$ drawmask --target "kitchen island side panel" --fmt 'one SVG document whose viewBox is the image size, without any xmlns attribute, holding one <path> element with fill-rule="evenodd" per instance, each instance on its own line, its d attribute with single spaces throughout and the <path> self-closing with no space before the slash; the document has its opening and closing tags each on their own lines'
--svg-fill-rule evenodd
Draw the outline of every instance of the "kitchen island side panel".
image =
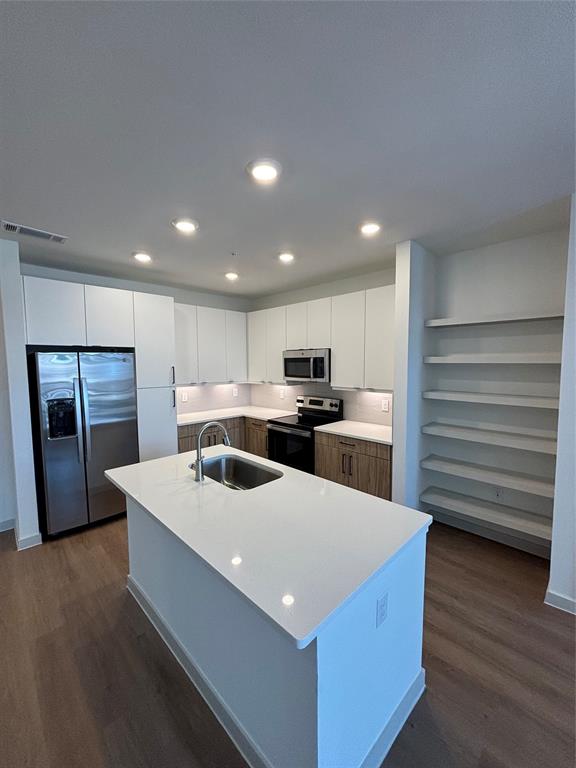
<svg viewBox="0 0 576 768">
<path fill-rule="evenodd" d="M 177 647 L 176 653 L 184 667 L 194 667 L 193 679 L 199 676 L 203 684 L 197 686 L 246 757 L 250 755 L 228 724 L 233 722 L 261 760 L 259 765 L 274 768 L 317 768 L 317 678 L 315 641 L 301 651 L 296 648 L 292 639 L 265 617 L 243 596 L 195 555 L 193 551 L 137 503 L 127 498 L 131 590 L 171 648 Z M 220 717 L 218 710 L 226 712 L 227 717 Z"/>
<path fill-rule="evenodd" d="M 358 768 L 379 765 L 423 690 L 424 674 L 422 667 L 422 640 L 426 536 L 427 530 L 423 530 L 408 543 L 389 564 L 330 621 L 317 637 L 318 691 L 318 768 Z"/>
</svg>

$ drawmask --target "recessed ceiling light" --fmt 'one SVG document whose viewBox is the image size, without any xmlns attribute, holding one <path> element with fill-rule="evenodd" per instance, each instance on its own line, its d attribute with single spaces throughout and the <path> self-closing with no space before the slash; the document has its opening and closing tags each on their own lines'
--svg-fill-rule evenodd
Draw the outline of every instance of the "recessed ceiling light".
<svg viewBox="0 0 576 768">
<path fill-rule="evenodd" d="M 198 227 L 198 223 L 191 219 L 184 218 L 180 219 L 176 219 L 171 222 L 172 226 L 176 229 L 181 233 L 187 235 L 193 234 L 197 231 Z"/>
<path fill-rule="evenodd" d="M 151 257 L 148 253 L 140 251 L 139 252 L 135 252 L 133 255 L 134 259 L 141 263 L 148 263 L 152 261 Z"/>
<path fill-rule="evenodd" d="M 250 163 L 247 167 L 247 171 L 258 184 L 266 185 L 273 184 L 277 179 L 281 171 L 281 167 L 276 161 L 269 159 L 260 159 Z"/>
<path fill-rule="evenodd" d="M 286 263 L 286 264 L 291 262 L 295 259 L 293 254 L 288 252 L 284 252 L 284 253 L 279 254 L 278 258 L 281 262 Z"/>
<path fill-rule="evenodd" d="M 290 594 L 285 594 L 282 598 L 282 603 L 286 606 L 290 606 L 294 604 L 295 600 L 295 598 Z"/>
<path fill-rule="evenodd" d="M 240 556 L 236 556 L 231 559 L 231 564 L 235 566 L 239 565 L 242 563 L 242 559 Z"/>
<path fill-rule="evenodd" d="M 361 234 L 365 237 L 372 237 L 376 235 L 380 231 L 381 227 L 377 222 L 369 221 L 370 222 L 365 222 L 361 225 L 360 230 Z"/>
<path fill-rule="evenodd" d="M 239 276 L 236 272 L 229 272 L 225 274 L 225 276 L 228 280 L 233 281 L 237 280 Z"/>
</svg>

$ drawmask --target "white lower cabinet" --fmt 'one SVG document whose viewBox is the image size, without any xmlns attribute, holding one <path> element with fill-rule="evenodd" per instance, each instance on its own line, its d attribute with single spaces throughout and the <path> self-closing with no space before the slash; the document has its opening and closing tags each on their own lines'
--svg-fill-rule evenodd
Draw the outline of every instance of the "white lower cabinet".
<svg viewBox="0 0 576 768">
<path fill-rule="evenodd" d="M 134 347 L 134 317 L 133 292 L 120 289 L 97 286 L 86 284 L 85 291 L 86 332 L 88 346 L 117 347 Z"/>
<path fill-rule="evenodd" d="M 27 344 L 38 345 L 69 346 L 73 345 L 86 346 L 85 284 L 27 276 L 23 277 L 26 320 Z"/>
<path fill-rule="evenodd" d="M 137 408 L 139 451 L 140 461 L 145 461 L 178 453 L 177 438 L 177 422 L 176 393 L 175 389 L 168 387 L 137 389 Z"/>
<path fill-rule="evenodd" d="M 226 356 L 227 380 L 235 382 L 246 382 L 248 377 L 247 372 L 247 330 L 246 313 L 238 311 L 227 310 L 226 313 Z"/>
<path fill-rule="evenodd" d="M 387 390 L 392 390 L 394 385 L 394 325 L 395 303 L 395 285 L 388 285 L 366 290 L 365 350 L 365 376 L 364 387 L 369 388 Z"/>
<path fill-rule="evenodd" d="M 266 314 L 267 310 L 257 310 L 247 314 L 248 336 L 248 377 L 250 382 L 262 382 L 266 380 L 267 376 L 266 353 Z"/>
<path fill-rule="evenodd" d="M 197 311 L 198 333 L 198 374 L 200 382 L 211 382 L 215 383 L 227 381 L 226 340 L 226 310 L 198 306 Z"/>
<path fill-rule="evenodd" d="M 365 340 L 365 324 L 366 290 L 332 297 L 331 342 L 331 387 L 364 388 Z"/>
<path fill-rule="evenodd" d="M 286 307 L 282 306 L 266 310 L 266 380 L 273 383 L 284 383 L 283 357 L 283 353 L 286 348 Z"/>
<path fill-rule="evenodd" d="M 181 386 L 198 383 L 198 346 L 197 323 L 197 310 L 196 306 L 184 304 L 174 303 L 175 331 L 176 384 Z"/>
</svg>

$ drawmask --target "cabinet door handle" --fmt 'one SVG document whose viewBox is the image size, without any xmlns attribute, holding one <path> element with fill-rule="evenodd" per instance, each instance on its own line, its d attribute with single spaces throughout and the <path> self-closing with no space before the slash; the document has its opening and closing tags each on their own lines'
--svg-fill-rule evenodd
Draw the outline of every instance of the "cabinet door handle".
<svg viewBox="0 0 576 768">
<path fill-rule="evenodd" d="M 175 390 L 172 390 L 172 407 L 175 408 L 176 406 L 176 394 Z"/>
<path fill-rule="evenodd" d="M 351 455 L 349 455 L 349 466 L 348 473 L 351 477 L 352 473 L 352 464 L 353 456 Z"/>
<path fill-rule="evenodd" d="M 352 442 L 348 442 L 340 440 L 339 443 L 342 445 L 344 445 L 352 447 L 356 447 L 356 444 Z"/>
<path fill-rule="evenodd" d="M 175 385 L 175 367 L 173 364 L 171 367 L 171 379 L 170 383 L 173 385 Z"/>
<path fill-rule="evenodd" d="M 345 463 L 346 458 L 346 454 L 342 453 L 341 469 L 342 473 L 342 474 L 346 474 Z"/>
</svg>

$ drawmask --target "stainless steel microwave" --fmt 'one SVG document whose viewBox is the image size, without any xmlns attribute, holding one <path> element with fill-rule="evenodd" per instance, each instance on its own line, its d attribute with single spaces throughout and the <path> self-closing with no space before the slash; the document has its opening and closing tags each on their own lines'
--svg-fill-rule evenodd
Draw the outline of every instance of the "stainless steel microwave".
<svg viewBox="0 0 576 768">
<path fill-rule="evenodd" d="M 302 382 L 330 382 L 330 349 L 327 348 L 323 349 L 309 349 L 287 350 L 283 352 L 283 361 L 284 379 L 287 381 Z"/>
</svg>

